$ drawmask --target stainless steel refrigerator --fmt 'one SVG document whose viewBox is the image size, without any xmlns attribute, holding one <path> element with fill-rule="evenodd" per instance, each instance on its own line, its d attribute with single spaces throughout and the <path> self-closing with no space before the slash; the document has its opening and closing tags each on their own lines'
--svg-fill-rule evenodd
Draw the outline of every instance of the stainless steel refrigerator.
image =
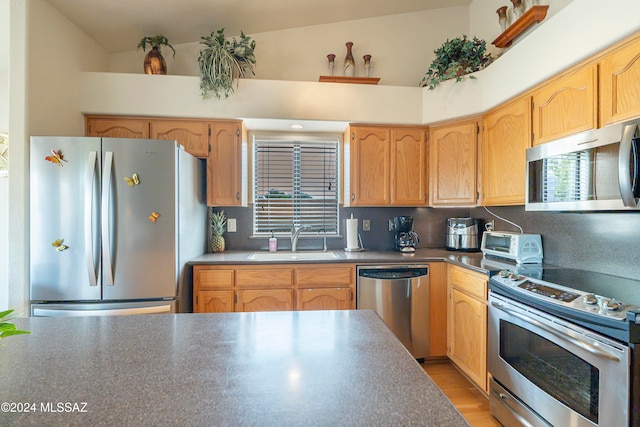
<svg viewBox="0 0 640 427">
<path fill-rule="evenodd" d="M 185 312 L 184 303 L 190 301 L 189 271 L 185 266 L 187 261 L 206 252 L 206 213 L 204 169 L 203 161 L 188 154 L 175 141 L 84 137 L 32 137 L 30 149 L 30 285 L 31 315 L 36 316 L 74 316 Z"/>
</svg>

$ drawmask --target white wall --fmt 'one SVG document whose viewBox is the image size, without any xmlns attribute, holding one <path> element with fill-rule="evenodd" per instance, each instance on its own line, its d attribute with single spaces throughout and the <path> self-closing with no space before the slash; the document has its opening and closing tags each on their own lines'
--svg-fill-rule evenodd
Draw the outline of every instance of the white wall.
<svg viewBox="0 0 640 427">
<path fill-rule="evenodd" d="M 433 58 L 433 51 L 447 39 L 468 32 L 468 7 L 453 7 L 422 12 L 359 20 L 256 34 L 249 34 L 256 40 L 256 56 L 257 60 L 256 79 L 298 81 L 318 81 L 319 75 L 328 75 L 327 54 L 332 53 L 336 55 L 336 75 L 341 75 L 346 53 L 345 42 L 354 42 L 353 51 L 358 76 L 364 76 L 363 55 L 372 54 L 372 76 L 380 77 L 380 85 L 417 87 Z M 173 60 L 171 49 L 164 49 L 162 54 L 166 57 L 169 75 L 200 76 L 197 62 L 198 52 L 201 46 L 198 42 L 174 46 L 177 55 Z M 124 73 L 143 73 L 144 51 L 132 51 L 110 55 L 110 71 Z M 233 33 L 226 36 L 238 36 Z M 166 35 L 171 41 L 171 34 Z"/>
<path fill-rule="evenodd" d="M 497 48 L 491 43 L 501 34 L 501 29 L 498 22 L 497 9 L 502 6 L 508 5 L 507 15 L 509 26 L 515 19 L 513 15 L 513 5 L 507 0 L 473 0 L 469 7 L 469 33 L 474 35 L 487 41 L 487 50 L 495 56 L 503 52 L 503 49 Z M 574 0 L 522 0 L 528 5 L 533 4 L 543 4 L 549 6 L 545 20 L 549 19 Z M 527 33 L 535 30 L 536 25 L 533 25 L 523 36 L 515 40 L 512 46 L 515 46 L 519 41 L 524 39 Z"/>
<path fill-rule="evenodd" d="M 28 142 L 31 135 L 45 134 L 52 135 L 77 134 L 82 129 L 83 117 L 76 106 L 78 93 L 76 84 L 82 71 L 105 71 L 108 67 L 108 57 L 105 51 L 71 23 L 45 0 L 11 0 L 11 45 L 9 66 L 10 88 L 11 166 L 9 176 L 9 260 L 8 270 L 9 284 L 9 306 L 23 313 L 28 313 L 29 249 L 28 239 L 29 157 Z"/>
<path fill-rule="evenodd" d="M 8 98 L 9 90 L 8 72 L 9 52 L 9 0 L 0 0 L 0 133 L 8 133 L 9 129 L 9 102 Z M 9 196 L 8 195 L 8 176 L 0 176 L 0 311 L 8 308 L 8 209 Z"/>
<path fill-rule="evenodd" d="M 475 73 L 477 80 L 468 80 L 462 83 L 445 82 L 432 91 L 425 89 L 423 100 L 423 123 L 432 123 L 457 117 L 456 112 L 462 112 L 466 115 L 482 113 L 531 88 L 558 73 L 604 49 L 614 43 L 640 30 L 640 2 L 636 0 L 620 0 L 604 3 L 598 0 L 573 0 L 534 28 L 530 33 L 513 46 L 505 50 L 503 54 L 486 69 Z"/>
</svg>

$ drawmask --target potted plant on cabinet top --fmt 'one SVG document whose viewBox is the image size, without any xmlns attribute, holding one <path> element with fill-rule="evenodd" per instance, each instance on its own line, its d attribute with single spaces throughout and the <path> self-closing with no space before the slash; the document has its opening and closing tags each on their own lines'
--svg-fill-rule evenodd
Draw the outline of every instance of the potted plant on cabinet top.
<svg viewBox="0 0 640 427">
<path fill-rule="evenodd" d="M 421 82 L 421 86 L 427 86 L 432 91 L 440 82 L 455 78 L 457 82 L 462 81 L 465 75 L 482 69 L 489 65 L 494 59 L 490 53 L 486 54 L 486 41 L 474 37 L 469 40 L 465 34 L 461 37 L 457 37 L 451 40 L 447 39 L 445 43 L 439 48 L 434 51 L 435 57 L 424 77 Z M 468 78 L 475 79 L 474 75 Z"/>
<path fill-rule="evenodd" d="M 234 92 L 232 80 L 245 77 L 250 72 L 255 75 L 254 68 L 256 61 L 254 53 L 255 47 L 255 42 L 251 37 L 247 36 L 242 32 L 239 41 L 235 37 L 229 41 L 225 38 L 224 28 L 205 37 L 201 37 L 200 43 L 204 45 L 199 54 L 198 61 L 200 71 L 202 96 L 207 99 L 212 95 L 219 99 L 226 98 Z"/>
<path fill-rule="evenodd" d="M 142 38 L 137 47 L 146 51 L 147 44 L 151 46 L 151 50 L 146 54 L 144 62 L 144 70 L 146 74 L 167 74 L 167 67 L 166 62 L 161 53 L 161 46 L 168 46 L 173 52 L 173 56 L 175 59 L 175 50 L 164 35 L 159 34 L 153 37 L 147 36 Z"/>
</svg>

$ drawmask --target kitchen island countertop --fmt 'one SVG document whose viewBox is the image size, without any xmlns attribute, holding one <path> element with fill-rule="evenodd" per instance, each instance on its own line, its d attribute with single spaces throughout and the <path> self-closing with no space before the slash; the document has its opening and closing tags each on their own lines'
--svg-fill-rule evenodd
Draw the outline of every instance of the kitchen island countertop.
<svg viewBox="0 0 640 427">
<path fill-rule="evenodd" d="M 373 311 L 336 311 L 147 315 L 69 318 L 16 318 L 16 326 L 34 333 L 7 338 L 0 349 L 1 402 L 5 402 L 0 413 L 0 425 L 219 425 L 224 426 L 261 425 L 296 426 L 381 425 L 468 426 L 465 420 Z"/>
</svg>

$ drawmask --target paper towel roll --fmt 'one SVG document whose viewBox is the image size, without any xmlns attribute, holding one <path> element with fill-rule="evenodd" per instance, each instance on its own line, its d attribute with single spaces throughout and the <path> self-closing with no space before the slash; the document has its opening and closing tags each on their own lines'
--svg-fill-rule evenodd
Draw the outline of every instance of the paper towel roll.
<svg viewBox="0 0 640 427">
<path fill-rule="evenodd" d="M 358 238 L 358 219 L 346 219 L 346 232 L 347 240 L 346 249 L 359 249 Z"/>
</svg>

